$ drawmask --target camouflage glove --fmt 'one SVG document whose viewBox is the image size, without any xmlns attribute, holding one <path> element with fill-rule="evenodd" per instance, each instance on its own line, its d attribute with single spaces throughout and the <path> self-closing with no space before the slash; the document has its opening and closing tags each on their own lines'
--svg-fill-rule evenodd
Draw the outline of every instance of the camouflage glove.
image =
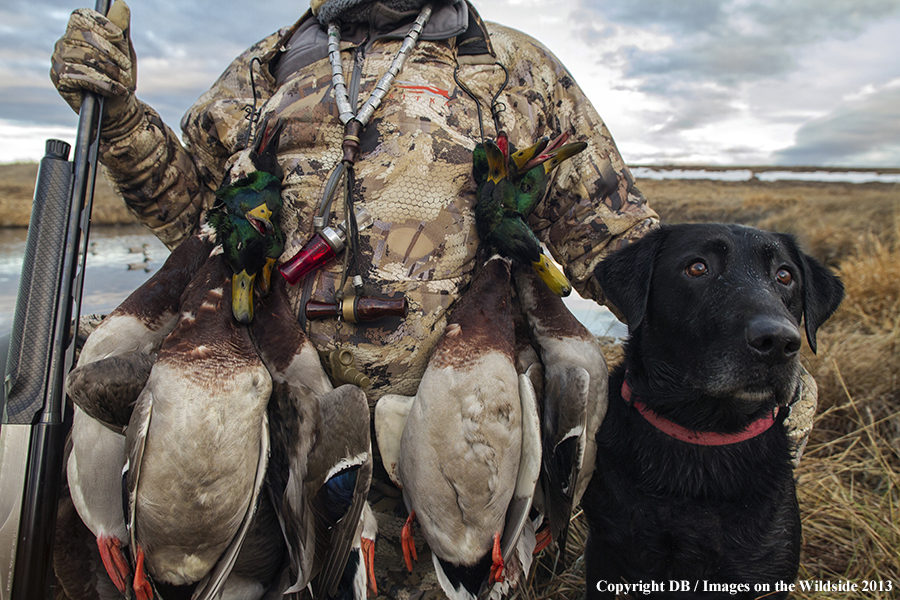
<svg viewBox="0 0 900 600">
<path fill-rule="evenodd" d="M 135 96 L 136 82 L 136 58 L 129 34 L 130 10 L 124 0 L 116 0 L 107 17 L 87 8 L 78 9 L 72 13 L 65 34 L 56 44 L 51 60 L 50 78 L 60 94 L 77 113 L 80 109 L 84 91 L 93 92 L 107 98 L 103 121 L 103 137 L 115 137 L 117 133 L 129 131 L 139 117 L 139 104 Z"/>
<path fill-rule="evenodd" d="M 817 385 L 811 374 L 801 366 L 800 371 L 800 389 L 797 396 L 791 406 L 790 416 L 785 420 L 785 426 L 791 447 L 793 467 L 797 468 L 812 430 L 817 406 Z"/>
</svg>

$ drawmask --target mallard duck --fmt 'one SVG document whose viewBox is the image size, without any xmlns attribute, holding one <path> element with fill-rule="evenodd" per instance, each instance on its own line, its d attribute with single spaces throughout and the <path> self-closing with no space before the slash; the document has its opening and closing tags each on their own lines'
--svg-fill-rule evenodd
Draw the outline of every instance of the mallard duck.
<svg viewBox="0 0 900 600">
<path fill-rule="evenodd" d="M 228 301 L 231 272 L 221 251 L 214 251 L 183 294 L 178 323 L 163 343 L 144 388 L 138 398 L 126 433 L 129 538 L 135 562 L 134 591 L 143 600 L 154 595 L 151 580 L 176 585 L 200 583 L 194 598 L 214 598 L 231 571 L 251 522 L 263 483 L 270 443 L 266 408 L 273 382 L 252 345 L 248 330 L 234 322 Z"/>
<path fill-rule="evenodd" d="M 281 193 L 282 171 L 277 161 L 277 148 L 282 126 L 281 121 L 270 122 L 266 120 L 260 128 L 260 132 L 253 145 L 239 156 L 229 170 L 216 194 L 217 201 L 207 214 L 207 221 L 216 233 L 216 242 L 223 245 L 226 259 L 233 272 L 232 285 L 232 308 L 235 319 L 242 323 L 248 323 L 253 319 L 254 301 L 254 285 L 258 285 L 263 295 L 268 291 L 275 262 L 284 250 L 285 236 L 275 221 L 282 206 Z"/>
<path fill-rule="evenodd" d="M 210 252 L 211 243 L 199 237 L 192 237 L 181 244 L 170 256 L 162 268 L 105 318 L 86 340 L 76 366 L 67 378 L 67 392 L 75 405 L 71 437 L 72 448 L 66 463 L 68 484 L 75 509 L 83 521 L 94 534 L 103 564 L 113 582 L 122 594 L 131 582 L 131 570 L 124 551 L 130 542 L 126 532 L 121 480 L 125 459 L 124 429 L 130 419 L 133 406 L 146 382 L 158 350 L 177 322 L 181 295 Z"/>
<path fill-rule="evenodd" d="M 70 440 L 71 449 L 66 462 L 66 471 L 71 501 L 78 515 L 94 536 L 104 568 L 118 591 L 124 595 L 131 582 L 131 570 L 126 551 L 129 542 L 123 505 L 122 480 L 122 470 L 125 460 L 125 436 L 110 429 L 88 415 L 76 405 L 74 411 Z"/>
<path fill-rule="evenodd" d="M 588 331 L 569 310 L 559 296 L 552 293 L 531 270 L 519 269 L 513 274 L 519 301 L 530 326 L 530 337 L 537 344 L 543 371 L 543 390 L 541 403 L 542 471 L 541 475 L 542 501 L 540 508 L 549 522 L 551 534 L 563 557 L 572 508 L 578 504 L 593 474 L 596 451 L 595 436 L 606 413 L 608 376 L 606 362 L 595 336 Z"/>
<path fill-rule="evenodd" d="M 274 385 L 268 408 L 272 432 L 271 458 L 267 483 L 279 513 L 290 556 L 291 585 L 284 593 L 296 592 L 311 585 L 314 597 L 331 597 L 338 588 L 352 548 L 369 544 L 374 536 L 366 506 L 373 465 L 370 435 L 370 418 L 367 400 L 359 386 L 347 385 L 334 389 L 321 364 L 319 356 L 292 313 L 287 295 L 287 282 L 277 277 L 272 292 L 260 301 L 259 318 L 253 320 L 251 330 L 255 347 L 272 376 Z M 374 583 L 373 554 L 368 551 L 363 557 L 364 571 Z M 360 598 L 366 598 L 364 583 Z"/>
<path fill-rule="evenodd" d="M 581 152 L 587 145 L 582 142 L 567 144 L 568 134 L 563 134 L 552 142 L 545 138 L 527 149 L 509 154 L 510 146 L 505 134 L 500 134 L 497 143 L 489 140 L 477 145 L 473 153 L 473 175 L 477 184 L 476 225 L 480 240 L 493 250 L 524 265 L 530 265 L 557 295 L 566 296 L 571 292 L 571 286 L 566 278 L 542 252 L 540 242 L 525 221 L 545 195 L 552 171 L 565 160 Z"/>
<path fill-rule="evenodd" d="M 402 536 L 408 569 L 416 553 L 409 526 L 416 517 L 431 549 L 435 569 L 443 590 L 453 599 L 474 598 L 490 588 L 491 593 L 516 583 L 516 553 L 527 518 L 539 471 L 540 454 L 539 427 L 533 390 L 527 377 L 517 375 L 514 360 L 513 328 L 510 311 L 510 266 L 508 260 L 495 255 L 481 267 L 457 305 L 433 353 L 414 398 L 387 394 L 378 401 L 375 413 L 377 438 L 386 470 L 401 490 L 410 516 Z"/>
</svg>

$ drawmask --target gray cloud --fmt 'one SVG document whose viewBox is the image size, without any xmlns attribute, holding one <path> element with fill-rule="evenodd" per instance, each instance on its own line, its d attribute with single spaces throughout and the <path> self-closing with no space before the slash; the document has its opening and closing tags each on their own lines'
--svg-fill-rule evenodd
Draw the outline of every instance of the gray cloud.
<svg viewBox="0 0 900 600">
<path fill-rule="evenodd" d="M 654 27 L 670 32 L 690 32 L 708 30 L 723 19 L 722 0 L 684 0 L 677 2 L 666 0 L 644 0 L 640 2 L 615 0 L 586 0 L 583 4 L 586 9 L 593 11 L 604 18 L 614 22 L 644 27 Z"/>
<path fill-rule="evenodd" d="M 824 117 L 806 123 L 798 130 L 794 145 L 775 154 L 775 164 L 794 165 L 850 166 L 897 166 L 900 162 L 900 80 L 892 85 L 859 99 L 842 103 L 836 110 Z"/>
<path fill-rule="evenodd" d="M 825 39 L 853 39 L 871 25 L 900 12 L 900 4 L 894 0 L 797 0 L 777 2 L 738 2 L 734 0 L 691 0 L 680 2 L 665 0 L 647 0 L 643 2 L 624 0 L 585 0 L 584 8 L 602 19 L 625 25 L 644 28 L 672 37 L 674 46 L 657 51 L 630 50 L 626 76 L 634 78 L 649 77 L 648 86 L 669 86 L 685 77 L 692 79 L 712 79 L 726 83 L 771 77 L 787 72 L 796 67 L 796 49 Z"/>
<path fill-rule="evenodd" d="M 177 130 L 180 117 L 239 53 L 263 37 L 296 20 L 309 6 L 302 2 L 265 3 L 265 8 L 236 0 L 177 2 L 166 1 L 142 2 L 135 0 L 130 3 L 132 39 L 138 59 L 138 96 L 158 110 L 168 124 Z M 0 99 L 4 107 L 3 119 L 26 124 L 75 125 L 75 117 L 53 88 L 49 78 L 50 58 L 56 40 L 64 33 L 70 13 L 80 6 L 94 7 L 94 3 L 62 0 L 14 0 L 11 6 L 0 10 L 0 73 L 3 77 Z"/>
<path fill-rule="evenodd" d="M 885 19 L 900 13 L 900 3 L 894 0 L 763 0 L 746 2 L 739 0 L 689 0 L 675 3 L 668 0 L 583 0 L 577 27 L 580 33 L 604 50 L 599 59 L 606 65 L 617 65 L 632 88 L 660 101 L 667 114 L 658 109 L 654 144 L 665 134 L 717 125 L 741 112 L 772 110 L 772 101 L 764 99 L 765 108 L 748 105 L 748 90 L 761 83 L 786 91 L 791 88 L 787 83 L 809 67 L 811 50 L 827 43 L 853 41 Z M 866 137 L 865 113 L 846 108 L 803 128 L 797 138 L 798 148 L 781 152 L 777 160 L 795 163 L 819 164 L 828 155 L 831 162 L 851 159 L 856 149 L 877 138 Z M 746 154 L 746 148 L 738 146 L 723 151 L 738 156 Z M 884 79 L 868 82 L 878 85 L 900 74 L 896 69 Z M 837 102 L 818 102 L 815 110 L 834 106 Z M 602 44 L 618 32 L 617 45 Z M 647 35 L 658 34 L 657 43 L 646 44 Z M 839 140 L 822 146 L 829 133 Z M 793 98 L 786 96 L 781 99 L 785 107 L 790 106 Z M 842 126 L 859 133 L 852 140 Z M 784 112 L 772 111 L 773 119 L 782 118 Z M 881 133 L 897 137 L 892 127 Z M 631 31 L 633 43 L 621 39 Z M 803 111 L 794 99 L 793 112 Z M 802 79 L 810 82 L 808 73 Z"/>
<path fill-rule="evenodd" d="M 3 118 L 24 125 L 45 125 L 74 126 L 76 118 L 74 113 L 52 88 L 40 87 L 5 87 L 0 87 L 0 106 L 3 106 Z"/>
</svg>

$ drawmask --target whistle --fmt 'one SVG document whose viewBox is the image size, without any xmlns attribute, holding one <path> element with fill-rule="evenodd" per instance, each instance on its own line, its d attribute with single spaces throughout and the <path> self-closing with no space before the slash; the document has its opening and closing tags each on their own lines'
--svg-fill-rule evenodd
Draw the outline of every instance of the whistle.
<svg viewBox="0 0 900 600">
<path fill-rule="evenodd" d="M 338 302 L 319 302 L 311 301 L 307 302 L 305 311 L 308 320 L 339 317 L 348 323 L 367 322 L 376 320 L 385 317 L 393 316 L 405 318 L 408 314 L 409 307 L 407 298 L 389 299 L 366 296 L 349 296 Z"/>
<path fill-rule="evenodd" d="M 371 382 L 369 377 L 357 370 L 354 365 L 354 360 L 352 352 L 346 349 L 338 349 L 331 351 L 321 351 L 319 352 L 327 374 L 335 380 L 356 385 L 360 387 L 365 388 L 369 386 Z"/>
</svg>

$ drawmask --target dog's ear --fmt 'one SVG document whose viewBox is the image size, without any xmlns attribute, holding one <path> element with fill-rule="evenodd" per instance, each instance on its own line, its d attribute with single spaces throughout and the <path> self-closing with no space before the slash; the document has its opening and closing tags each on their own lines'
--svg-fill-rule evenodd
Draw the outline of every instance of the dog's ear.
<svg viewBox="0 0 900 600">
<path fill-rule="evenodd" d="M 801 276 L 803 287 L 803 315 L 807 339 L 811 350 L 817 352 L 816 333 L 819 327 L 833 314 L 840 304 L 844 296 L 844 286 L 838 277 L 814 258 L 802 252 L 793 237 L 782 233 L 781 236 L 789 246 L 802 271 Z"/>
<path fill-rule="evenodd" d="M 612 253 L 596 267 L 593 274 L 605 296 L 624 317 L 631 332 L 635 330 L 643 319 L 646 310 L 653 269 L 660 248 L 667 234 L 666 229 L 657 229 L 638 240 Z"/>
</svg>

